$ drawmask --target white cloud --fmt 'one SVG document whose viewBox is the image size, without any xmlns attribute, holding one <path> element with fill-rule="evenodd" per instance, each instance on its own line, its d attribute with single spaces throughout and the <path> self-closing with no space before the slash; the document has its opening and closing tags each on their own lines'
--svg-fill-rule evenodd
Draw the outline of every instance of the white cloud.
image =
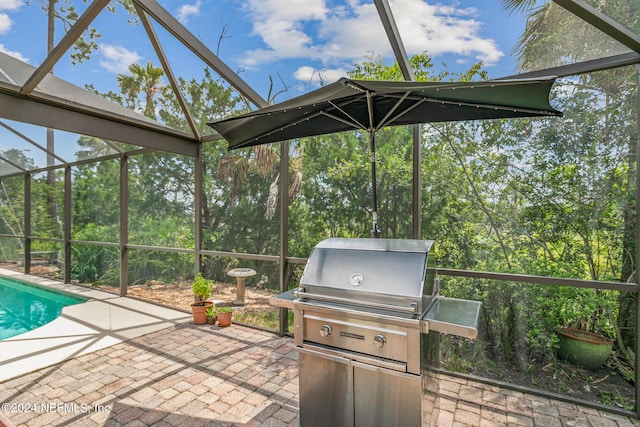
<svg viewBox="0 0 640 427">
<path fill-rule="evenodd" d="M 2 34 L 6 34 L 11 29 L 13 22 L 10 18 L 6 13 L 0 13 L 0 35 Z"/>
<path fill-rule="evenodd" d="M 406 50 L 414 54 L 427 50 L 430 55 L 435 56 L 447 53 L 451 53 L 468 56 L 483 61 L 488 65 L 496 63 L 504 54 L 498 49 L 495 40 L 480 37 L 481 23 L 474 19 L 477 12 L 475 8 L 460 9 L 439 5 L 429 5 L 420 0 L 395 0 L 394 5 L 394 16 Z"/>
<path fill-rule="evenodd" d="M 374 4 L 360 0 L 346 0 L 343 7 L 327 7 L 325 0 L 249 0 L 244 4 L 247 15 L 252 20 L 254 33 L 262 38 L 265 47 L 245 52 L 241 64 L 247 68 L 256 68 L 261 64 L 287 59 L 304 59 L 323 63 L 323 68 L 339 70 L 363 59 L 370 52 L 392 59 L 392 51 Z M 499 49 L 495 41 L 481 36 L 482 24 L 474 18 L 479 12 L 474 8 L 458 8 L 428 3 L 424 0 L 394 0 L 391 5 L 404 46 L 410 56 L 427 51 L 429 55 L 455 54 L 470 62 L 481 60 L 488 65 L 494 64 L 504 55 Z M 307 68 L 300 68 L 296 75 L 307 78 Z"/>
<path fill-rule="evenodd" d="M 22 0 L 0 0 L 0 35 L 8 33 L 12 26 L 13 22 L 7 13 L 4 13 L 4 11 L 14 11 L 18 9 L 22 4 Z"/>
<path fill-rule="evenodd" d="M 245 5 L 244 9 L 253 21 L 253 30 L 256 35 L 260 36 L 266 45 L 265 49 L 252 50 L 247 52 L 243 61 L 243 66 L 250 67 L 262 63 L 270 62 L 286 58 L 292 58 L 309 57 L 316 58 L 322 53 L 314 49 L 312 37 L 306 32 L 304 27 L 305 23 L 323 21 L 328 13 L 324 0 L 249 0 Z"/>
<path fill-rule="evenodd" d="M 16 10 L 23 4 L 23 0 L 0 0 L 0 10 Z"/>
<path fill-rule="evenodd" d="M 139 62 L 142 58 L 138 53 L 130 51 L 123 47 L 104 44 L 100 44 L 100 51 L 103 59 L 99 61 L 101 66 L 106 70 L 115 73 L 127 73 L 129 65 Z"/>
<path fill-rule="evenodd" d="M 12 51 L 8 49 L 2 44 L 0 42 L 0 52 L 2 52 L 6 54 L 24 62 L 28 62 L 30 61 L 19 52 L 15 51 Z"/>
<path fill-rule="evenodd" d="M 181 6 L 178 11 L 177 16 L 178 21 L 184 25 L 188 22 L 189 17 L 195 15 L 200 15 L 201 0 L 197 0 L 195 4 L 186 4 Z"/>
<path fill-rule="evenodd" d="M 309 66 L 301 66 L 294 73 L 294 77 L 298 80 L 304 83 L 307 83 L 311 86 L 321 86 L 322 83 L 331 83 L 341 78 L 347 76 L 347 70 L 341 68 L 331 69 L 325 69 L 319 70 Z"/>
</svg>

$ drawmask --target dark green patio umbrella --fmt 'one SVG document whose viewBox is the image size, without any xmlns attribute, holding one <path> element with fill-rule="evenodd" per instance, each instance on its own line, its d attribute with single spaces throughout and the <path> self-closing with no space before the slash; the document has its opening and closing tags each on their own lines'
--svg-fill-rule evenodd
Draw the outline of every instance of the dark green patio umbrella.
<svg viewBox="0 0 640 427">
<path fill-rule="evenodd" d="M 410 82 L 355 80 L 343 78 L 334 83 L 303 95 L 275 105 L 231 118 L 207 123 L 228 141 L 230 150 L 286 140 L 352 130 L 362 130 L 369 134 L 371 153 L 373 236 L 378 237 L 375 141 L 375 133 L 384 127 L 434 122 L 508 118 L 536 116 L 562 116 L 560 112 L 552 108 L 549 103 L 549 93 L 555 78 L 466 82 Z"/>
</svg>

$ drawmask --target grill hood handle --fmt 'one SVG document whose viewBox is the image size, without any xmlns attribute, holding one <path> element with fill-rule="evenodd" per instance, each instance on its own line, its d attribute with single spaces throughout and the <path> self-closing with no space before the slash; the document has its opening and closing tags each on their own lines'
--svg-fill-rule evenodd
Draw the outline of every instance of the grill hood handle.
<svg viewBox="0 0 640 427">
<path fill-rule="evenodd" d="M 417 313 L 418 306 L 418 302 L 412 302 L 408 307 L 404 307 L 396 305 L 391 305 L 366 301 L 360 301 L 354 302 L 353 299 L 337 297 L 307 292 L 301 287 L 294 291 L 294 296 L 301 298 L 305 298 L 313 300 L 341 303 L 355 304 L 364 307 L 404 312 L 413 314 Z"/>
</svg>

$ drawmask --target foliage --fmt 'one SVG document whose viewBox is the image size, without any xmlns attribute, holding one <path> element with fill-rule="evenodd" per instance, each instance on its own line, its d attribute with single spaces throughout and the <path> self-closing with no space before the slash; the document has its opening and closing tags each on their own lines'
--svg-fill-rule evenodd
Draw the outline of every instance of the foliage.
<svg viewBox="0 0 640 427">
<path fill-rule="evenodd" d="M 2 218 L 0 225 L 0 234 L 14 235 L 19 236 L 24 235 L 24 181 L 21 176 L 16 178 L 4 179 L 0 181 L 0 218 Z M 18 243 L 22 246 L 22 242 Z"/>
<path fill-rule="evenodd" d="M 215 305 L 210 305 L 205 311 L 205 316 L 208 318 L 206 319 L 211 319 L 216 317 L 217 310 Z"/>
<path fill-rule="evenodd" d="M 203 302 L 210 297 L 212 289 L 212 281 L 208 280 L 203 277 L 202 273 L 198 273 L 194 279 L 192 283 L 192 292 L 196 298 L 197 302 Z"/>
<path fill-rule="evenodd" d="M 78 244 L 72 245 L 72 264 L 71 273 L 72 279 L 83 283 L 102 284 L 106 284 L 110 285 L 119 283 L 119 252 L 117 248 L 102 246 L 98 244 L 88 245 Z"/>
</svg>

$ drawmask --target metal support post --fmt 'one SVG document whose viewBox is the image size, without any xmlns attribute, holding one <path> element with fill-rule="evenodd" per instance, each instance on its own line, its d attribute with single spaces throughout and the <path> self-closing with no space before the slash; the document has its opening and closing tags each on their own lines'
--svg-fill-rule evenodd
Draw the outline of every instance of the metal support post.
<svg viewBox="0 0 640 427">
<path fill-rule="evenodd" d="M 71 253 L 72 255 L 71 246 L 72 207 L 72 178 L 71 167 L 67 164 L 64 168 L 64 188 L 63 227 L 63 234 L 64 270 L 63 277 L 64 283 L 68 284 L 71 283 Z"/>
<path fill-rule="evenodd" d="M 128 189 L 128 161 L 129 157 L 127 155 L 123 155 L 120 159 L 120 295 L 123 296 L 127 295 L 128 285 L 128 207 L 128 198 L 129 194 Z"/>
<path fill-rule="evenodd" d="M 279 275 L 280 293 L 287 291 L 288 283 L 287 273 L 288 269 L 287 259 L 288 255 L 288 244 L 289 234 L 288 221 L 289 217 L 288 213 L 289 201 L 288 193 L 289 179 L 289 141 L 284 141 L 280 143 L 280 223 L 279 231 L 280 231 Z M 285 335 L 288 329 L 288 310 L 285 308 L 280 308 L 279 313 L 279 332 L 281 336 Z"/>
<path fill-rule="evenodd" d="M 202 261 L 202 257 L 201 253 L 202 247 L 202 219 L 203 177 L 203 153 L 201 142 L 198 146 L 197 153 L 194 159 L 194 277 L 201 271 Z"/>
</svg>

